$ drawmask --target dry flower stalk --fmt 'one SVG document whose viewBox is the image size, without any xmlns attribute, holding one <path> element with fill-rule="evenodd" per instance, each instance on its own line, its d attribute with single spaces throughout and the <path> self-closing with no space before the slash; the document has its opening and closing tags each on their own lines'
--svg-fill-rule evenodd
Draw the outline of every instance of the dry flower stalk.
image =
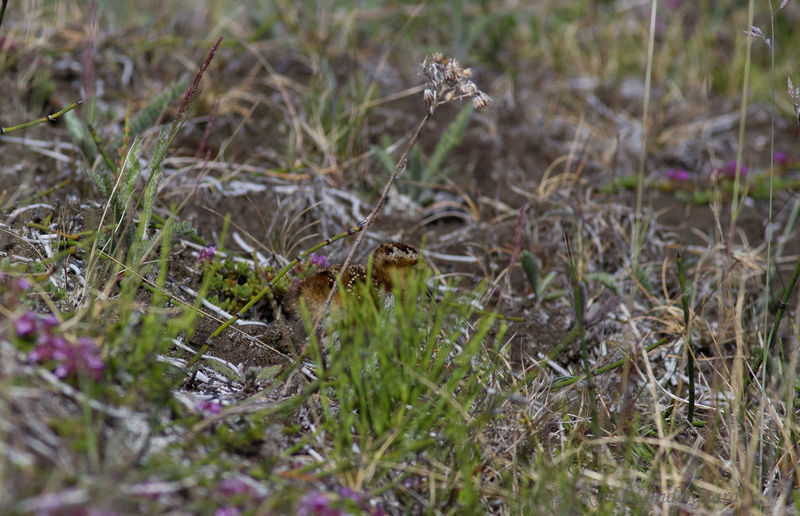
<svg viewBox="0 0 800 516">
<path fill-rule="evenodd" d="M 439 52 L 425 58 L 422 64 L 423 72 L 429 80 L 424 91 L 424 97 L 428 110 L 413 134 L 406 148 L 398 160 L 395 167 L 374 207 L 366 219 L 361 225 L 362 229 L 359 233 L 339 271 L 337 281 L 342 281 L 342 274 L 350 265 L 356 250 L 375 220 L 387 197 L 392 185 L 405 166 L 409 154 L 418 140 L 424 126 L 432 116 L 437 107 L 452 101 L 472 98 L 475 109 L 481 110 L 491 102 L 491 98 L 477 87 L 471 79 L 472 73 L 469 68 L 463 69 L 455 59 L 446 58 Z M 331 289 L 313 326 L 314 333 L 318 330 L 337 289 Z M 318 349 L 320 356 L 323 350 Z"/>
<path fill-rule="evenodd" d="M 472 98 L 475 109 L 481 110 L 491 102 L 491 98 L 477 87 L 471 79 L 472 73 L 470 68 L 462 68 L 455 58 L 444 58 L 441 53 L 436 53 L 427 57 L 422 64 L 423 72 L 429 79 L 423 95 L 431 115 L 438 106 L 452 101 Z"/>
</svg>

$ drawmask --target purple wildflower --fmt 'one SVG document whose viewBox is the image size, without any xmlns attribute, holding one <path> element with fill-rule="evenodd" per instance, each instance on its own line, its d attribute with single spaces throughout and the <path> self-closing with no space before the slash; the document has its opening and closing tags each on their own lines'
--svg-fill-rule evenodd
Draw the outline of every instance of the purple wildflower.
<svg viewBox="0 0 800 516">
<path fill-rule="evenodd" d="M 725 175 L 731 178 L 734 178 L 736 174 L 737 162 L 736 160 L 730 160 L 724 170 Z M 740 164 L 740 173 L 741 177 L 745 177 L 748 173 L 748 168 L 744 164 Z"/>
<path fill-rule="evenodd" d="M 93 376 L 97 379 L 105 366 L 99 355 L 100 352 L 96 345 L 91 339 L 84 337 L 78 339 L 77 349 L 79 354 L 79 358 L 82 365 L 92 372 Z"/>
<path fill-rule="evenodd" d="M 211 262 L 215 256 L 216 250 L 216 245 L 212 245 L 207 247 L 200 250 L 197 260 L 197 263 Z"/>
<path fill-rule="evenodd" d="M 342 486 L 339 491 L 339 496 L 344 499 L 348 499 L 356 502 L 360 502 L 362 498 L 361 494 L 349 488 L 350 487 Z"/>
<path fill-rule="evenodd" d="M 48 313 L 47 315 L 41 317 L 42 324 L 45 329 L 49 330 L 57 326 L 58 326 L 59 322 L 56 316 L 52 313 Z"/>
<path fill-rule="evenodd" d="M 202 400 L 197 403 L 196 408 L 201 411 L 209 415 L 219 414 L 221 410 L 221 403 L 217 400 Z"/>
<path fill-rule="evenodd" d="M 34 312 L 28 311 L 17 319 L 14 323 L 15 329 L 18 336 L 23 338 L 32 334 L 36 328 L 36 318 Z"/>
<path fill-rule="evenodd" d="M 99 355 L 99 350 L 93 341 L 87 338 L 80 338 L 77 344 L 72 344 L 60 335 L 40 334 L 35 348 L 28 355 L 29 361 L 36 362 L 57 361 L 54 373 L 60 378 L 64 378 L 71 374 L 86 373 L 98 381 L 105 366 Z"/>
<path fill-rule="evenodd" d="M 214 516 L 238 516 L 241 514 L 241 510 L 234 506 L 221 506 L 214 512 Z"/>
<path fill-rule="evenodd" d="M 69 355 L 68 349 L 69 345 L 68 341 L 62 337 L 57 335 L 44 334 L 40 334 L 37 340 L 37 345 L 29 354 L 29 360 L 36 362 L 43 362 L 53 360 L 61 361 L 66 359 Z"/>
<path fill-rule="evenodd" d="M 675 182 L 679 182 L 688 181 L 691 177 L 690 173 L 686 170 L 680 169 L 667 169 L 665 172 L 665 176 L 670 180 Z"/>
<path fill-rule="evenodd" d="M 96 380 L 100 379 L 104 364 L 99 356 L 99 350 L 92 340 L 87 338 L 79 338 L 77 345 L 69 345 L 67 348 L 67 355 L 59 366 L 65 372 L 65 376 L 71 374 L 77 374 L 81 372 L 87 373 Z M 58 366 L 55 374 L 58 374 Z"/>
<path fill-rule="evenodd" d="M 68 376 L 70 371 L 68 366 L 63 363 L 59 363 L 54 370 L 54 373 L 57 377 L 62 379 Z"/>
<path fill-rule="evenodd" d="M 342 486 L 339 491 L 340 500 L 349 500 L 356 503 L 364 512 L 365 514 L 369 514 L 373 516 L 383 516 L 384 512 L 378 507 L 371 506 L 368 499 L 363 493 L 355 491 L 346 486 Z"/>
<path fill-rule="evenodd" d="M 312 252 L 309 256 L 309 263 L 318 267 L 327 267 L 331 264 L 328 261 L 326 256 L 315 253 L 317 252 Z"/>
<path fill-rule="evenodd" d="M 18 289 L 22 291 L 26 291 L 30 289 L 32 285 L 31 284 L 26 278 L 17 278 L 15 282 L 14 281 L 14 286 Z"/>
<path fill-rule="evenodd" d="M 342 512 L 338 509 L 330 506 L 328 498 L 322 493 L 317 491 L 309 493 L 301 500 L 296 513 L 299 516 L 341 516 Z"/>
<path fill-rule="evenodd" d="M 788 156 L 785 152 L 777 151 L 774 154 L 774 160 L 779 166 L 784 167 L 788 164 Z"/>
<path fill-rule="evenodd" d="M 228 497 L 239 494 L 250 493 L 250 486 L 238 476 L 233 478 L 225 478 L 220 481 L 218 488 L 221 494 Z"/>
</svg>

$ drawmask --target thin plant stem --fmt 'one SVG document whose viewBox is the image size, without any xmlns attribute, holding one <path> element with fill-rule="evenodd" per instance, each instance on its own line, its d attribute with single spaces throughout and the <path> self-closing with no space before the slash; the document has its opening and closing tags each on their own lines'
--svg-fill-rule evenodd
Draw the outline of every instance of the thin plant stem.
<svg viewBox="0 0 800 516">
<path fill-rule="evenodd" d="M 760 368 L 766 363 L 767 351 L 775 341 L 779 327 L 789 302 L 789 299 L 800 276 L 800 258 L 796 263 L 791 277 L 784 289 L 780 298 L 774 302 L 774 306 L 767 310 L 767 313 L 774 312 L 772 325 L 764 348 L 752 368 L 754 375 L 758 373 Z M 761 380 L 763 389 L 766 376 L 765 369 L 761 369 Z M 750 382 L 745 382 L 746 387 Z"/>
<path fill-rule="evenodd" d="M 359 245 L 368 231 L 369 227 L 373 224 L 389 193 L 391 186 L 406 166 L 406 161 L 411 151 L 419 138 L 422 129 L 431 117 L 431 111 L 427 111 L 421 122 L 417 127 L 406 148 L 400 157 L 381 194 L 372 210 L 361 226 L 362 230 L 353 244 L 341 268 L 336 280 L 337 284 L 341 281 L 341 277 L 347 269 Z M 323 308 L 316 320 L 313 327 L 313 332 L 316 333 L 320 326 L 330 304 L 335 294 L 336 289 L 332 289 L 329 293 Z"/>
<path fill-rule="evenodd" d="M 88 129 L 93 140 L 105 163 L 109 169 L 109 173 L 113 174 L 116 168 L 113 162 L 108 154 L 99 138 L 94 126 L 90 124 L 88 125 Z"/>
<path fill-rule="evenodd" d="M 681 255 L 678 253 L 676 259 L 684 319 L 685 335 L 685 345 L 687 361 L 686 372 L 689 381 L 688 404 L 688 420 L 690 424 L 693 424 L 695 406 L 695 364 L 694 355 L 692 347 L 692 335 L 691 320 L 689 310 L 689 298 L 685 284 L 685 271 Z"/>
<path fill-rule="evenodd" d="M 768 325 L 769 312 L 768 307 L 771 296 L 770 290 L 771 282 L 771 251 L 772 233 L 774 160 L 775 122 L 775 33 L 774 22 L 775 14 L 771 0 L 767 0 L 770 11 L 770 42 L 768 46 L 770 53 L 771 105 L 769 190 L 768 216 L 766 236 L 767 236 L 767 249 L 765 278 L 765 329 Z M 763 479 L 764 467 L 764 425 L 759 426 L 759 477 Z M 771 342 L 778 327 L 774 324 L 761 355 L 765 359 L 770 348 Z M 766 381 L 766 367 L 761 372 L 761 389 L 765 389 Z M 759 419 L 763 420 L 764 403 L 762 403 L 760 409 L 761 414 Z M 780 323 L 780 318 L 777 313 L 775 319 L 778 326 Z M 785 308 L 785 303 L 781 309 Z M 762 396 L 766 393 L 762 392 Z"/>
<path fill-rule="evenodd" d="M 742 89 L 742 98 L 740 106 L 740 118 L 738 138 L 738 143 L 731 208 L 729 231 L 729 241 L 728 252 L 730 255 L 732 248 L 732 241 L 735 226 L 741 207 L 739 197 L 740 193 L 744 138 L 747 115 L 747 97 L 749 86 L 749 80 L 750 62 L 752 50 L 752 43 L 751 38 L 746 38 L 745 56 Z M 750 0 L 748 6 L 748 27 L 752 27 L 754 12 L 753 0 Z"/>
<path fill-rule="evenodd" d="M 83 99 L 79 99 L 57 112 L 31 121 L 8 127 L 0 127 L 0 135 L 38 125 L 49 121 L 52 122 L 72 110 L 80 106 L 84 101 Z M 2 7 L 5 8 L 5 1 Z"/>
<path fill-rule="evenodd" d="M 640 233 L 644 232 L 642 217 L 644 182 L 648 132 L 649 97 L 651 88 L 652 74 L 652 68 L 656 27 L 657 0 L 651 0 L 651 13 L 649 25 L 648 47 L 647 54 L 642 118 L 641 123 L 641 142 L 639 168 L 637 174 L 636 207 L 631 244 L 632 245 L 631 262 L 632 272 L 635 273 L 637 267 L 641 245 L 640 240 Z M 631 288 L 630 299 L 632 303 L 636 290 L 635 283 Z"/>
<path fill-rule="evenodd" d="M 586 374 L 572 377 L 557 381 L 552 384 L 552 389 L 561 389 L 568 386 L 591 377 L 595 377 L 620 367 L 631 358 L 623 358 L 605 366 L 603 366 L 591 371 L 588 376 Z M 667 338 L 663 338 L 658 341 L 646 347 L 645 350 L 648 353 L 660 347 L 669 342 Z"/>
</svg>

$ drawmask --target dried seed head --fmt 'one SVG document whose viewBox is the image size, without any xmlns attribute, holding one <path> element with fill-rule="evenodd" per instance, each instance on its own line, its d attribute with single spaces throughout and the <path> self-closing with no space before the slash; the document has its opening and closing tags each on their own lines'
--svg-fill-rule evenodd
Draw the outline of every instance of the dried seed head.
<svg viewBox="0 0 800 516">
<path fill-rule="evenodd" d="M 434 90 L 430 88 L 426 88 L 424 91 L 424 99 L 425 101 L 427 106 L 430 107 L 433 105 L 436 98 L 436 94 Z"/>
<path fill-rule="evenodd" d="M 474 96 L 478 94 L 478 90 L 476 85 L 471 81 L 462 81 L 459 85 L 459 89 L 461 93 L 469 97 Z"/>
<path fill-rule="evenodd" d="M 445 79 L 448 81 L 456 81 L 459 76 L 459 72 L 460 70 L 457 62 L 454 58 L 447 63 L 445 71 Z"/>
<path fill-rule="evenodd" d="M 491 102 L 490 97 L 480 90 L 475 83 L 471 80 L 472 72 L 470 68 L 462 68 L 458 61 L 452 58 L 446 59 L 442 54 L 437 52 L 425 58 L 422 64 L 423 72 L 429 80 L 424 91 L 424 99 L 431 115 L 438 106 L 456 100 L 461 100 L 467 98 L 472 98 L 474 107 L 478 109 L 482 109 Z"/>
<path fill-rule="evenodd" d="M 491 102 L 491 98 L 483 92 L 478 92 L 478 95 L 473 98 L 473 105 L 476 110 L 481 110 L 487 106 Z"/>
</svg>

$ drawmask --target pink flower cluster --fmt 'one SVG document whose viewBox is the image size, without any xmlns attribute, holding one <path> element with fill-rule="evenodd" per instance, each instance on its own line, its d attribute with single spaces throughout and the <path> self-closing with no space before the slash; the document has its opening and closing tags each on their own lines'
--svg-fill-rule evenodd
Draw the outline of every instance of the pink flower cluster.
<svg viewBox="0 0 800 516">
<path fill-rule="evenodd" d="M 315 253 L 317 252 L 312 252 L 308 257 L 310 265 L 314 265 L 320 268 L 326 267 L 330 266 L 326 256 Z"/>
<path fill-rule="evenodd" d="M 200 400 L 196 405 L 196 409 L 208 415 L 215 415 L 221 413 L 221 403 L 217 400 Z"/>
<path fill-rule="evenodd" d="M 740 164 L 734 159 L 726 162 L 724 166 L 712 167 L 709 178 L 713 181 L 717 181 L 724 177 L 725 178 L 735 179 L 737 167 L 741 178 L 747 177 L 750 173 L 749 169 L 745 164 Z M 664 169 L 664 177 L 669 181 L 673 183 L 680 183 L 692 180 L 692 175 L 688 170 L 677 168 Z M 780 151 L 776 151 L 773 156 L 776 167 L 781 168 L 785 168 L 791 164 L 789 156 L 784 152 Z"/>
<path fill-rule="evenodd" d="M 83 337 L 78 339 L 76 344 L 55 332 L 58 325 L 58 320 L 52 313 L 45 316 L 29 311 L 15 320 L 14 325 L 18 338 L 36 338 L 36 344 L 27 357 L 32 362 L 38 363 L 55 362 L 54 372 L 60 379 L 71 375 L 86 374 L 99 381 L 105 365 L 101 359 L 99 350 L 91 339 Z"/>
<path fill-rule="evenodd" d="M 738 164 L 736 160 L 730 160 L 723 171 L 726 176 L 734 179 L 736 175 L 737 165 Z M 741 178 L 748 175 L 749 171 L 748 167 L 743 164 L 738 165 Z"/>
<path fill-rule="evenodd" d="M 215 255 L 216 251 L 216 245 L 211 245 L 211 246 L 201 249 L 198 255 L 197 262 L 202 264 L 203 263 L 212 261 Z"/>
<path fill-rule="evenodd" d="M 381 508 L 372 506 L 365 495 L 354 491 L 347 487 L 341 487 L 338 494 L 338 497 L 318 491 L 313 491 L 306 494 L 300 501 L 296 513 L 299 516 L 341 516 L 351 513 L 345 509 L 344 502 L 348 501 L 357 505 L 363 514 L 368 514 L 371 516 L 384 516 L 384 512 Z"/>
<path fill-rule="evenodd" d="M 667 169 L 665 172 L 665 176 L 671 181 L 676 182 L 680 182 L 689 181 L 691 178 L 691 174 L 687 170 L 681 169 Z"/>
<path fill-rule="evenodd" d="M 221 506 L 215 510 L 214 516 L 238 516 L 249 509 L 252 510 L 251 506 L 254 504 L 260 504 L 264 497 L 259 491 L 258 486 L 259 482 L 249 477 L 242 475 L 226 478 L 219 481 L 218 490 L 221 495 L 229 499 L 226 504 Z M 237 501 L 240 505 L 236 505 Z"/>
</svg>

